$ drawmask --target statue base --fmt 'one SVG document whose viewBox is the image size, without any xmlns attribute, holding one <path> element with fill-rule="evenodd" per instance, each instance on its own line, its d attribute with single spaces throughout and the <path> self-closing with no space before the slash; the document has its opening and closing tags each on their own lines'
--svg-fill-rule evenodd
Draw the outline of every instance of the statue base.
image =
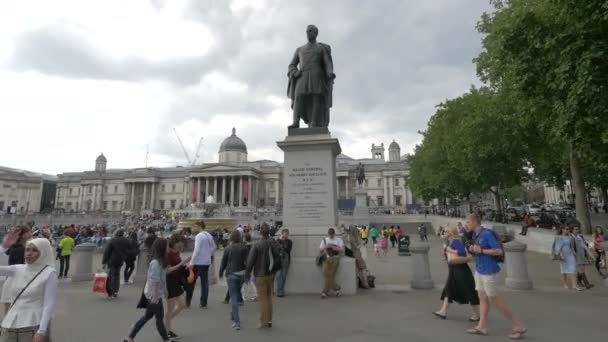
<svg viewBox="0 0 608 342">
<path fill-rule="evenodd" d="M 353 211 L 353 224 L 358 225 L 362 225 L 369 226 L 371 221 L 369 211 L 367 204 L 367 191 L 361 188 L 357 188 L 355 192 L 355 207 Z"/>
</svg>

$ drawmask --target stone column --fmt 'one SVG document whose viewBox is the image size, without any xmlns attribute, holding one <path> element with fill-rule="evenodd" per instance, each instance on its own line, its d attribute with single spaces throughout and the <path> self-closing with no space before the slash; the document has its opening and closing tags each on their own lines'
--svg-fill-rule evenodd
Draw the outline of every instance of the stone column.
<svg viewBox="0 0 608 342">
<path fill-rule="evenodd" d="M 97 185 L 94 185 L 93 187 L 93 191 L 92 208 L 90 208 L 94 211 L 96 209 L 97 195 Z"/>
<path fill-rule="evenodd" d="M 238 207 L 242 207 L 243 203 L 242 202 L 243 198 L 243 194 L 242 190 L 243 186 L 243 176 L 239 176 L 238 187 L 238 192 L 239 196 L 238 203 Z"/>
<path fill-rule="evenodd" d="M 133 211 L 134 209 L 135 190 L 135 187 L 136 183 L 131 183 L 131 191 L 130 206 L 130 210 Z"/>
<path fill-rule="evenodd" d="M 215 203 L 221 203 L 219 196 L 219 186 L 218 181 L 220 177 L 216 177 L 218 176 L 214 177 L 214 197 Z"/>
<path fill-rule="evenodd" d="M 412 255 L 412 266 L 413 272 L 412 279 L 410 284 L 412 289 L 431 289 L 434 287 L 434 283 L 431 277 L 430 269 L 429 256 L 430 245 L 427 243 L 421 243 L 410 246 L 410 251 Z"/>
<path fill-rule="evenodd" d="M 147 183 L 144 182 L 143 185 L 144 186 L 143 197 L 142 208 L 140 209 L 144 210 L 147 209 Z"/>
<path fill-rule="evenodd" d="M 93 263 L 93 256 L 97 245 L 90 243 L 83 243 L 76 246 L 73 253 L 71 258 L 73 266 L 71 278 L 72 282 L 89 281 L 94 280 Z"/>
<path fill-rule="evenodd" d="M 279 205 L 280 194 L 279 191 L 280 191 L 279 186 L 279 179 L 278 177 L 275 181 L 275 200 L 275 206 L 278 205 Z"/>
<path fill-rule="evenodd" d="M 127 204 L 127 193 L 128 195 L 127 188 L 127 183 L 123 183 L 123 198 L 121 210 L 126 210 Z"/>
<path fill-rule="evenodd" d="M 80 185 L 79 192 L 79 210 L 83 210 L 81 209 L 84 208 L 84 189 L 85 191 L 84 185 Z"/>
<path fill-rule="evenodd" d="M 189 180 L 184 179 L 183 188 L 183 200 L 184 208 L 187 207 L 188 203 L 187 195 L 188 181 Z"/>
<path fill-rule="evenodd" d="M 136 264 L 136 269 L 135 273 L 134 282 L 141 283 L 145 283 L 149 264 L 148 251 L 145 245 L 143 243 L 140 247 L 140 252 L 136 260 L 137 266 Z"/>
<path fill-rule="evenodd" d="M 234 176 L 231 176 L 230 179 L 231 179 L 230 186 L 230 194 L 229 198 L 230 202 L 230 207 L 233 207 L 234 205 Z"/>
<path fill-rule="evenodd" d="M 389 195 L 388 202 L 389 206 L 394 206 L 394 189 L 393 178 L 394 177 L 390 176 L 388 178 L 388 197 Z"/>
<path fill-rule="evenodd" d="M 202 191 L 202 183 L 203 177 L 197 177 L 197 185 L 196 196 L 196 200 L 197 206 L 200 205 L 201 201 Z"/>
<path fill-rule="evenodd" d="M 220 202 L 224 205 L 226 202 L 226 183 L 227 177 L 225 176 L 223 177 L 222 178 L 222 202 Z"/>
<path fill-rule="evenodd" d="M 351 177 L 347 176 L 345 178 L 345 198 L 348 199 L 349 199 L 349 192 L 350 178 Z"/>
<path fill-rule="evenodd" d="M 209 195 L 209 183 L 210 177 L 205 177 L 205 192 L 204 194 L 205 198 L 203 198 L 203 203 L 205 203 L 206 199 Z"/>
<path fill-rule="evenodd" d="M 69 188 L 69 184 L 67 187 L 63 187 L 62 190 L 64 191 L 63 208 L 67 208 L 67 199 Z"/>
<path fill-rule="evenodd" d="M 153 210 L 155 206 L 155 182 L 151 183 L 151 202 L 150 209 L 152 209 Z"/>
<path fill-rule="evenodd" d="M 249 176 L 248 179 L 248 207 L 251 208 L 252 206 L 252 176 Z"/>
<path fill-rule="evenodd" d="M 526 251 L 527 245 L 516 240 L 504 244 L 506 272 L 507 274 L 505 282 L 506 286 L 509 288 L 524 290 L 528 290 L 533 288 L 533 284 L 529 277 L 528 273 Z"/>
<path fill-rule="evenodd" d="M 383 206 L 388 206 L 388 198 L 387 181 L 388 177 L 383 177 L 382 179 L 383 185 L 383 189 L 384 201 Z"/>
</svg>

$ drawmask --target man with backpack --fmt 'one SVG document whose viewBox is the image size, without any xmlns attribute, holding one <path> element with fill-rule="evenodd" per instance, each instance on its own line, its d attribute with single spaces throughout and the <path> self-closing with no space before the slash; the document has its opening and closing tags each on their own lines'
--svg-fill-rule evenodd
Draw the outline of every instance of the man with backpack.
<svg viewBox="0 0 608 342">
<path fill-rule="evenodd" d="M 281 262 L 278 242 L 270 237 L 270 227 L 264 223 L 260 230 L 261 240 L 252 247 L 247 260 L 245 278 L 245 283 L 249 282 L 252 272 L 255 277 L 260 313 L 258 328 L 272 328 L 272 296 L 275 273 L 281 269 Z"/>
<path fill-rule="evenodd" d="M 471 254 L 475 256 L 476 260 L 475 285 L 480 299 L 480 319 L 476 327 L 467 330 L 468 333 L 475 335 L 487 335 L 487 323 L 490 306 L 490 304 L 494 304 L 499 311 L 512 323 L 512 328 L 511 332 L 508 336 L 512 339 L 521 339 L 527 330 L 522 322 L 515 318 L 513 314 L 502 297 L 498 296 L 498 274 L 500 270 L 497 259 L 504 257 L 504 252 L 501 244 L 497 236 L 493 231 L 483 228 L 479 216 L 471 213 L 466 219 L 465 223 L 467 230 L 473 232 L 473 239 L 472 244 L 468 247 Z"/>
<path fill-rule="evenodd" d="M 118 229 L 115 234 L 106 247 L 102 260 L 102 264 L 109 269 L 106 288 L 109 300 L 110 299 L 116 298 L 120 287 L 120 270 L 125 260 L 130 253 L 132 253 L 132 246 L 128 239 L 124 235 L 124 229 Z"/>
</svg>

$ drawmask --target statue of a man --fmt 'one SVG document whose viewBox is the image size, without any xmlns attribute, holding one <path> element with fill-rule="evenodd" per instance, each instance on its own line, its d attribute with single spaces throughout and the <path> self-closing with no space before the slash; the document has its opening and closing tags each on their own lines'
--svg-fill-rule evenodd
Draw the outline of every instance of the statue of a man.
<svg viewBox="0 0 608 342">
<path fill-rule="evenodd" d="M 329 110 L 332 106 L 332 99 L 333 81 L 336 77 L 333 71 L 333 64 L 330 45 L 316 42 L 318 34 L 318 27 L 309 24 L 306 31 L 308 39 L 308 43 L 296 49 L 293 57 L 288 67 L 288 74 L 289 80 L 287 94 L 291 101 L 291 107 L 293 111 L 293 123 L 288 128 L 299 128 L 300 118 L 311 127 L 327 127 L 329 123 Z"/>
<path fill-rule="evenodd" d="M 365 172 L 363 164 L 360 162 L 358 166 L 356 168 L 356 175 L 359 188 L 362 188 L 365 180 Z"/>
</svg>

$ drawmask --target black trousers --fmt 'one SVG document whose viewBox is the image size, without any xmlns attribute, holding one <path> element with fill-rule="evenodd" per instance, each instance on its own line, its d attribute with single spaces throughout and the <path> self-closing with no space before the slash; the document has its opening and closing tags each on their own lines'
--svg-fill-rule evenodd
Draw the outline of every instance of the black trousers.
<svg viewBox="0 0 608 342">
<path fill-rule="evenodd" d="M 60 269 L 59 276 L 62 277 L 67 277 L 67 274 L 69 270 L 70 260 L 70 255 L 66 255 L 68 256 L 61 256 L 59 257 L 60 263 Z"/>
<path fill-rule="evenodd" d="M 144 314 L 135 324 L 129 334 L 129 338 L 135 338 L 137 334 L 143 327 L 151 318 L 155 317 L 157 330 L 158 330 L 159 334 L 164 341 L 168 341 L 169 339 L 164 322 L 164 312 L 162 300 L 161 300 L 156 304 L 152 304 L 149 299 Z"/>
<path fill-rule="evenodd" d="M 125 261 L 124 276 L 124 281 L 127 282 L 128 282 L 135 268 L 135 260 L 127 260 L 129 261 Z"/>
<path fill-rule="evenodd" d="M 109 268 L 108 277 L 106 285 L 106 289 L 109 296 L 115 295 L 119 292 L 120 284 L 120 273 L 121 265 L 115 266 L 117 265 L 110 265 Z"/>
</svg>

